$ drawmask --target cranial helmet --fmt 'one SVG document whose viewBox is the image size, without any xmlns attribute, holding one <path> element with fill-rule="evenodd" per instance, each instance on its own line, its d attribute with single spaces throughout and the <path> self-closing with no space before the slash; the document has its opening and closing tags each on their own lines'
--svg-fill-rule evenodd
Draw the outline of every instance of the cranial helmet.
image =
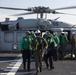
<svg viewBox="0 0 76 75">
<path fill-rule="evenodd" d="M 35 33 L 36 34 L 40 34 L 42 32 L 40 30 L 36 30 Z"/>
<path fill-rule="evenodd" d="M 46 34 L 49 34 L 51 32 L 47 31 L 46 30 Z"/>
<path fill-rule="evenodd" d="M 27 31 L 26 34 L 29 35 L 32 33 L 29 31 Z"/>
<path fill-rule="evenodd" d="M 74 35 L 75 33 L 76 32 L 71 33 Z"/>
<path fill-rule="evenodd" d="M 60 32 L 63 34 L 65 34 L 65 32 Z"/>
<path fill-rule="evenodd" d="M 57 32 L 54 32 L 53 34 L 54 36 L 57 35 Z"/>
<path fill-rule="evenodd" d="M 31 31 L 32 34 L 34 34 L 34 31 Z"/>
</svg>

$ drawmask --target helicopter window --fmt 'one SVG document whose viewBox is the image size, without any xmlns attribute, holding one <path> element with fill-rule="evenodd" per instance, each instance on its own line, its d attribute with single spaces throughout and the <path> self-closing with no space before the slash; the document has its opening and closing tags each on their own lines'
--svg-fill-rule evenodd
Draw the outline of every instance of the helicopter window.
<svg viewBox="0 0 76 75">
<path fill-rule="evenodd" d="M 16 39 L 18 43 L 20 43 L 22 39 L 22 37 L 26 36 L 25 35 L 25 32 L 17 32 L 17 34 Z"/>
<path fill-rule="evenodd" d="M 12 43 L 14 40 L 14 33 L 12 32 L 4 32 L 4 41 L 7 43 Z"/>
<path fill-rule="evenodd" d="M 59 25 L 58 22 L 53 22 L 53 24 L 52 22 L 53 26 L 58 26 Z"/>
<path fill-rule="evenodd" d="M 16 29 L 19 29 L 19 23 L 16 24 Z"/>
<path fill-rule="evenodd" d="M 1 30 L 4 31 L 9 30 L 8 25 L 1 25 Z"/>
</svg>

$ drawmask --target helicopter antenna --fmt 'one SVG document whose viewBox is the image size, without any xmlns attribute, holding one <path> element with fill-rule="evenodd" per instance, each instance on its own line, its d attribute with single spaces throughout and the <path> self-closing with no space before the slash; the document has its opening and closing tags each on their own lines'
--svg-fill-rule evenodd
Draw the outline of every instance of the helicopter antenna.
<svg viewBox="0 0 76 75">
<path fill-rule="evenodd" d="M 53 20 L 57 20 L 61 17 L 57 17 L 56 19 Z"/>
</svg>

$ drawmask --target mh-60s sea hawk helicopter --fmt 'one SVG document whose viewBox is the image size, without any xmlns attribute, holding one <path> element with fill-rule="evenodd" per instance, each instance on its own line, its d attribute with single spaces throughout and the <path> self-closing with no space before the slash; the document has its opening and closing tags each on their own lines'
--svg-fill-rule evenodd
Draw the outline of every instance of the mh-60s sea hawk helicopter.
<svg viewBox="0 0 76 75">
<path fill-rule="evenodd" d="M 15 14 L 11 16 L 15 16 L 26 15 L 33 14 L 37 14 L 37 19 L 28 19 L 18 18 L 17 20 L 11 21 L 7 18 L 5 21 L 0 23 L 0 51 L 9 51 L 16 50 L 14 51 L 18 50 L 17 51 L 19 50 L 19 45 L 22 38 L 22 37 L 26 35 L 25 32 L 25 31 L 30 30 L 30 31 L 34 30 L 33 31 L 38 29 L 42 31 L 43 32 L 47 30 L 51 31 L 49 32 L 54 32 L 56 31 L 60 34 L 62 30 L 65 31 L 69 32 L 68 33 L 68 37 L 70 41 L 71 34 L 72 32 L 76 30 L 76 29 L 75 25 L 73 25 L 66 23 L 57 21 L 57 19 L 54 20 L 46 19 L 43 18 L 44 13 L 46 14 L 45 18 L 47 17 L 47 13 L 58 14 L 73 15 L 75 16 L 75 14 L 69 14 L 55 11 L 58 10 L 68 9 L 72 9 L 76 8 L 76 6 L 68 7 L 61 8 L 51 9 L 48 7 L 38 6 L 40 7 L 33 7 L 25 9 L 21 8 L 4 7 L 0 7 L 0 9 L 4 9 L 15 10 L 21 10 L 28 11 L 27 13 Z M 38 18 L 38 14 L 40 14 L 40 18 Z"/>
</svg>

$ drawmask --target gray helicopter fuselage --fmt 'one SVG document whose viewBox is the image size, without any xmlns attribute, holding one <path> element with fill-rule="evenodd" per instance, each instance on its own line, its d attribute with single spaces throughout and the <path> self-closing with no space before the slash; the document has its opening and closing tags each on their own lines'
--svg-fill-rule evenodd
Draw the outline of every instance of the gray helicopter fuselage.
<svg viewBox="0 0 76 75">
<path fill-rule="evenodd" d="M 20 47 L 20 44 L 22 37 L 26 36 L 25 32 L 28 30 L 33 31 L 37 30 L 38 29 L 42 31 L 47 31 L 48 30 L 54 32 L 58 32 L 58 34 L 59 36 L 61 32 L 64 31 L 69 31 L 69 35 L 70 33 L 69 37 L 71 37 L 71 34 L 74 30 L 75 32 L 75 28 L 76 29 L 73 25 L 62 22 L 57 21 L 53 20 L 39 19 L 25 19 L 21 18 L 23 19 L 18 19 L 14 21 L 5 21 L 0 23 L 0 51 L 19 51 Z"/>
</svg>

